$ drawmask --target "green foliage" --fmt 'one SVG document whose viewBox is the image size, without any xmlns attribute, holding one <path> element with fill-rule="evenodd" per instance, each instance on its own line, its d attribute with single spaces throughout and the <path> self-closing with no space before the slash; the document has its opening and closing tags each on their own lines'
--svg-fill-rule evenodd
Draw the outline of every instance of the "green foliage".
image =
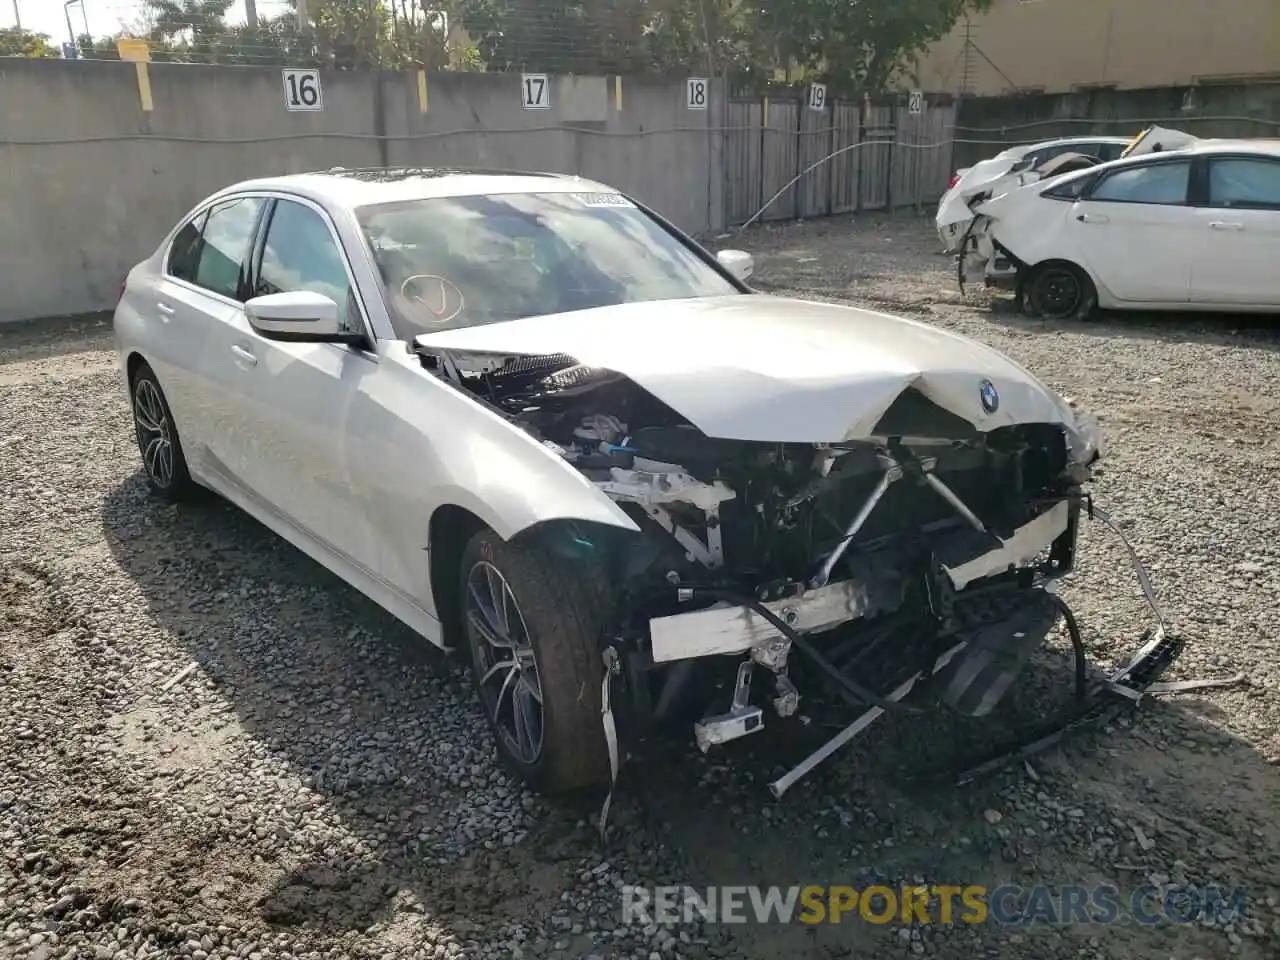
<svg viewBox="0 0 1280 960">
<path fill-rule="evenodd" d="M 60 52 L 50 44 L 50 36 L 12 27 L 0 28 L 0 56 L 33 59 L 57 58 L 61 56 Z"/>
<path fill-rule="evenodd" d="M 225 22 L 233 0 L 147 0 L 152 59 L 207 63 L 324 65 L 340 69 L 479 69 L 565 73 L 716 72 L 741 85 L 768 86 L 777 68 L 796 70 L 832 85 L 834 94 L 883 91 L 927 45 L 944 37 L 965 14 L 990 7 L 992 0 L 634 0 L 308 0 L 310 23 L 301 31 L 295 12 L 261 20 L 255 28 Z M 42 36 L 0 29 L 0 53 L 19 56 L 58 56 Z M 83 56 L 116 59 L 114 39 L 78 41 Z"/>
</svg>

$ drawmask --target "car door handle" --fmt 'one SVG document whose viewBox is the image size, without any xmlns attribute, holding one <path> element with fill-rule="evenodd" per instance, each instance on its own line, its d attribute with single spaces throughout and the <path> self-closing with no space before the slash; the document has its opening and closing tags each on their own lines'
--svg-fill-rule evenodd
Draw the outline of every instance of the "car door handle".
<svg viewBox="0 0 1280 960">
<path fill-rule="evenodd" d="M 1213 221 L 1208 224 L 1210 228 L 1216 230 L 1239 231 L 1244 229 L 1243 223 L 1235 222 Z"/>
<path fill-rule="evenodd" d="M 1077 215 L 1077 220 L 1083 223 L 1109 223 L 1109 217 L 1097 214 L 1082 214 Z"/>
<path fill-rule="evenodd" d="M 232 353 L 240 363 L 250 366 L 256 366 L 258 359 L 250 351 L 237 345 L 234 345 L 230 348 Z"/>
<path fill-rule="evenodd" d="M 163 302 L 159 302 L 156 306 L 158 311 L 163 317 L 168 318 L 175 316 L 175 309 L 171 306 Z"/>
</svg>

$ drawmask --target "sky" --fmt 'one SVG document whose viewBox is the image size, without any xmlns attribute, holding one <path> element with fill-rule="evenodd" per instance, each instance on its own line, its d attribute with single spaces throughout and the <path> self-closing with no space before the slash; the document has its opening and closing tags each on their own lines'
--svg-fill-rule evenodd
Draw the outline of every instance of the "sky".
<svg viewBox="0 0 1280 960">
<path fill-rule="evenodd" d="M 86 13 L 90 32 L 95 36 L 114 35 L 131 24 L 140 21 L 146 5 L 142 0 L 76 0 L 69 9 L 73 27 L 78 35 L 83 32 Z M 49 35 L 56 44 L 68 40 L 63 0 L 16 0 L 22 26 L 26 29 Z M 277 14 L 287 8 L 286 0 L 258 0 L 257 6 L 260 17 Z M 13 26 L 15 21 L 14 0 L 0 0 L 0 26 Z M 228 18 L 229 22 L 244 21 L 244 0 L 237 0 L 233 4 Z"/>
</svg>

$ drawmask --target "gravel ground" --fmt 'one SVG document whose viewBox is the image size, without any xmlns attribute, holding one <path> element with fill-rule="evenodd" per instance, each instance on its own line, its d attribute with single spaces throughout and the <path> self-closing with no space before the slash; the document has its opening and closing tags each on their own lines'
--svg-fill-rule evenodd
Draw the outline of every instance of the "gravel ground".
<svg viewBox="0 0 1280 960">
<path fill-rule="evenodd" d="M 148 497 L 103 321 L 0 331 L 0 954 L 5 957 L 371 957 L 818 958 L 855 956 L 1191 958 L 1280 956 L 1280 667 L 1276 667 L 1280 512 L 1280 338 L 1265 321 L 1144 317 L 1052 326 L 1024 321 L 984 295 L 961 298 L 925 220 L 857 218 L 756 230 L 733 242 L 757 253 L 762 288 L 903 312 L 993 343 L 1104 420 L 1110 455 L 1095 492 L 1123 521 L 1189 647 L 1172 674 L 1178 678 L 1247 677 L 1241 686 L 1152 702 L 1133 717 L 996 778 L 959 790 L 908 778 L 905 772 L 978 750 L 1027 722 L 1068 688 L 1061 643 L 1039 660 L 1028 685 L 989 725 L 884 723 L 777 803 L 762 786 L 826 730 L 769 732 L 704 759 L 682 741 L 623 771 L 610 842 L 602 848 L 589 824 L 596 801 L 545 803 L 499 772 L 463 675 L 377 609 L 246 517 L 218 501 L 175 510 Z M 907 925 L 638 927 L 621 924 L 622 884 L 874 883 L 1159 885 L 1248 889 L 1248 916 L 1183 925 Z M 1069 587 L 1091 657 L 1102 666 L 1121 661 L 1150 621 L 1120 547 L 1100 528 L 1086 530 L 1081 564 Z"/>
</svg>

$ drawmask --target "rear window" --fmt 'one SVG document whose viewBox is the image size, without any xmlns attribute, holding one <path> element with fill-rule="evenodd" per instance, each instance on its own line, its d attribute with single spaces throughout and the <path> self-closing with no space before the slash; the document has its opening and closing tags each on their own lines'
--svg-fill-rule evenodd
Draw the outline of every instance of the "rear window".
<svg viewBox="0 0 1280 960">
<path fill-rule="evenodd" d="M 606 193 L 525 193 L 434 198 L 361 207 L 356 213 L 379 270 L 397 336 L 404 339 L 428 332 L 627 303 L 717 296 L 741 292 L 723 274 L 651 216 L 621 195 Z"/>
</svg>

